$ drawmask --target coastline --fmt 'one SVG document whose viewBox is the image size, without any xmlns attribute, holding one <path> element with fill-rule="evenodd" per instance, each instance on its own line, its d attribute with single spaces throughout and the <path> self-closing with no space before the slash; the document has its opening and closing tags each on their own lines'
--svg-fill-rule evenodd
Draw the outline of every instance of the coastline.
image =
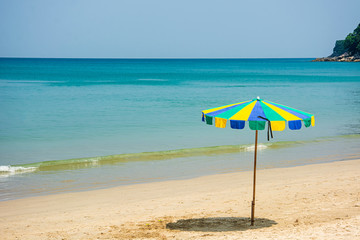
<svg viewBox="0 0 360 240">
<path fill-rule="evenodd" d="M 339 55 L 341 56 L 336 56 L 332 57 L 332 56 L 320 58 L 315 58 L 317 59 L 312 60 L 312 62 L 360 62 L 360 56 L 355 56 L 343 55 Z"/>
<path fill-rule="evenodd" d="M 3 239 L 125 239 L 230 239 L 249 238 L 304 239 L 308 238 L 325 239 L 354 239 L 360 237 L 360 231 L 357 227 L 360 223 L 360 159 L 356 160 L 342 161 L 285 168 L 264 169 L 257 172 L 257 196 L 255 217 L 259 219 L 255 223 L 255 227 L 248 226 L 247 219 L 250 213 L 250 204 L 252 189 L 252 171 L 213 175 L 184 180 L 176 180 L 124 186 L 107 189 L 36 197 L 0 202 L 0 229 Z"/>
<path fill-rule="evenodd" d="M 41 162 L 24 165 L 1 167 L 6 172 L 2 172 L 0 167 L 0 179 L 2 186 L 0 193 L 0 202 L 16 199 L 70 192 L 87 191 L 130 185 L 162 181 L 189 179 L 203 176 L 226 173 L 250 171 L 253 169 L 253 145 L 235 145 L 219 146 L 138 153 L 53 161 Z M 359 135 L 345 135 L 336 137 L 302 141 L 282 141 L 267 143 L 260 143 L 258 147 L 259 155 L 258 169 L 282 168 L 321 163 L 356 159 L 360 158 L 358 147 L 360 140 Z"/>
</svg>

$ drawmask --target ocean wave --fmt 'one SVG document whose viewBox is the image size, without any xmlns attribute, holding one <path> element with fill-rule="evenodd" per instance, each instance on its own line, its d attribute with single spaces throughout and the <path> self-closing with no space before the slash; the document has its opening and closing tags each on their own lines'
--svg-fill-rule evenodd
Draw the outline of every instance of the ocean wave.
<svg viewBox="0 0 360 240">
<path fill-rule="evenodd" d="M 254 152 L 254 144 L 247 144 L 243 145 L 228 145 L 205 147 L 180 149 L 161 151 L 133 153 L 127 153 L 114 155 L 91 157 L 79 158 L 75 159 L 55 160 L 8 166 L 0 166 L 0 176 L 6 174 L 14 174 L 37 171 L 52 171 L 71 170 L 87 168 L 98 167 L 102 165 L 123 164 L 130 162 L 168 160 L 178 158 L 180 158 L 228 154 L 243 152 Z M 360 135 L 346 135 L 329 138 L 319 138 L 314 140 L 296 141 L 284 141 L 264 143 L 259 143 L 257 147 L 257 151 L 263 151 L 269 149 L 274 149 L 286 148 L 306 144 L 312 144 L 330 141 L 333 141 L 339 138 L 359 138 Z"/>
<path fill-rule="evenodd" d="M 269 147 L 266 145 L 260 144 L 257 146 L 257 150 L 263 150 Z M 255 149 L 255 145 L 251 145 L 253 146 L 249 146 L 245 148 L 247 152 L 248 151 L 254 151 Z"/>
<path fill-rule="evenodd" d="M 158 151 L 151 152 L 131 153 L 104 156 L 81 158 L 74 159 L 56 160 L 39 162 L 9 166 L 2 166 L 4 171 L 0 171 L 5 173 L 27 171 L 48 171 L 71 170 L 96 167 L 103 165 L 122 164 L 130 162 L 145 161 L 150 161 L 165 160 L 177 158 L 181 158 L 222 154 L 253 151 L 253 145 L 224 145 L 222 146 L 218 146 L 194 148 L 178 149 L 174 150 Z M 266 145 L 259 144 L 257 149 L 267 149 Z"/>
<path fill-rule="evenodd" d="M 27 167 L 17 166 L 13 166 L 7 165 L 9 166 L 0 166 L 0 177 L 3 176 L 7 176 L 24 173 L 31 172 L 33 172 L 37 170 L 37 167 Z"/>
</svg>

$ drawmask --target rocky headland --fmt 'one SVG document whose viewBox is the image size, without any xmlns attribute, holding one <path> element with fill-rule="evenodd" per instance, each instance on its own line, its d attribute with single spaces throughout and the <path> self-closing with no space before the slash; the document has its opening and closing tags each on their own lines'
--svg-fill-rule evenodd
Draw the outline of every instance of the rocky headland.
<svg viewBox="0 0 360 240">
<path fill-rule="evenodd" d="M 358 55 L 354 56 L 354 55 L 352 56 L 347 53 L 344 53 L 344 54 L 337 56 L 332 56 L 330 55 L 329 57 L 317 58 L 311 61 L 316 62 L 325 62 L 329 61 L 338 62 L 360 62 L 360 56 Z"/>
<path fill-rule="evenodd" d="M 342 62 L 360 62 L 360 23 L 352 33 L 348 34 L 345 40 L 337 40 L 333 49 L 333 52 L 330 56 L 321 58 L 317 58 L 311 61 L 316 62 L 325 62 L 329 61 Z"/>
</svg>

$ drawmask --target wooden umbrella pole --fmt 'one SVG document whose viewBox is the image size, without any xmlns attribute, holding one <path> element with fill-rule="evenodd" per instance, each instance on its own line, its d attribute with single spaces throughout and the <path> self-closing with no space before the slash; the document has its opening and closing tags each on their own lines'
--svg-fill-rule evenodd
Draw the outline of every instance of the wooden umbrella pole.
<svg viewBox="0 0 360 240">
<path fill-rule="evenodd" d="M 255 225 L 254 224 L 254 220 L 255 204 L 255 198 L 256 180 L 256 171 L 257 153 L 257 144 L 258 134 L 258 130 L 256 130 L 255 137 L 255 141 L 254 158 L 254 165 L 253 182 L 253 197 L 251 211 L 251 226 Z"/>
</svg>

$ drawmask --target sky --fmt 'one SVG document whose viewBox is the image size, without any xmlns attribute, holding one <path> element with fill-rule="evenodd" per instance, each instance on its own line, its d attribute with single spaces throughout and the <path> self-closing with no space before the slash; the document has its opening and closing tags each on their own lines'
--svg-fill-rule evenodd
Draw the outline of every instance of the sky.
<svg viewBox="0 0 360 240">
<path fill-rule="evenodd" d="M 344 39 L 348 33 L 352 32 L 360 22 L 360 0 L 236 0 L 91 0 L 0 0 L 0 57 L 86 58 L 284 58 L 323 57 L 331 54 L 336 40 Z"/>
</svg>

